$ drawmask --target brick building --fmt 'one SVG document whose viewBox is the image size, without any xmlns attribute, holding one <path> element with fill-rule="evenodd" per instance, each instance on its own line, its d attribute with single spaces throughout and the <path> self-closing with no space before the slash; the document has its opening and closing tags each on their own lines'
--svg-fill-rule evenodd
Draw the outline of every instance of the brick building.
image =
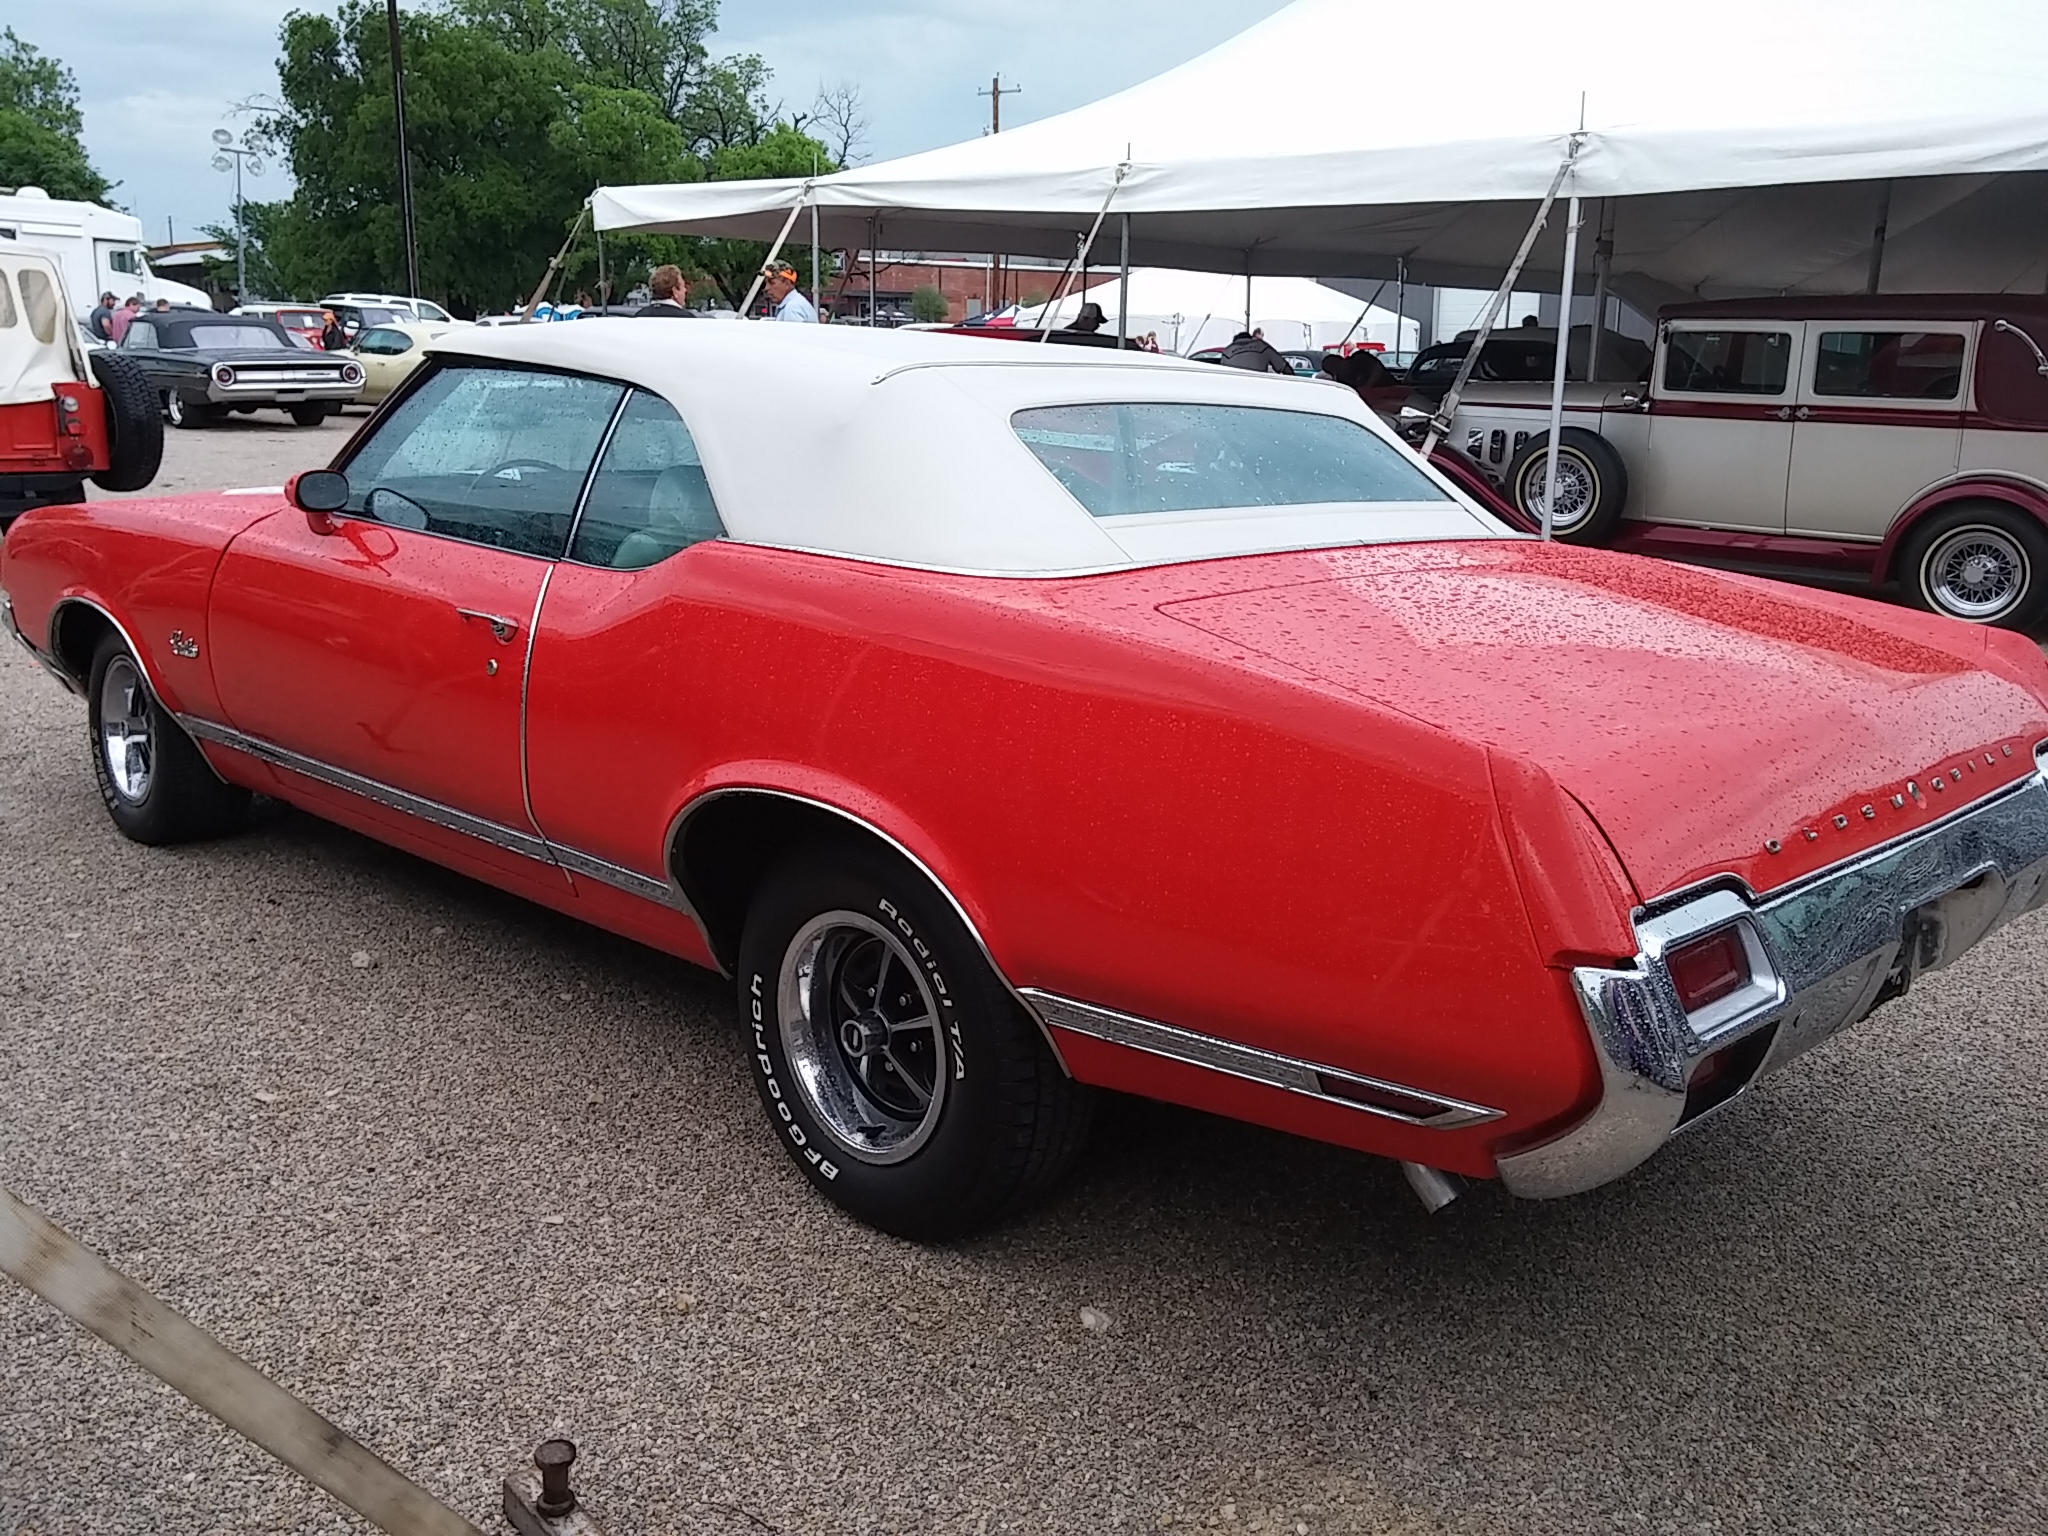
<svg viewBox="0 0 2048 1536">
<path fill-rule="evenodd" d="M 948 302 L 948 318 L 954 322 L 1013 303 L 1042 303 L 1056 296 L 1064 269 L 1060 263 L 1029 257 L 993 258 L 952 253 L 852 252 L 846 267 L 830 281 L 823 296 L 825 308 L 833 317 L 865 320 L 870 308 L 870 258 L 873 254 L 873 288 L 875 307 L 886 323 L 910 320 L 912 295 L 920 288 L 937 288 Z M 1069 292 L 1116 279 L 1116 271 L 1097 267 L 1071 278 Z"/>
</svg>

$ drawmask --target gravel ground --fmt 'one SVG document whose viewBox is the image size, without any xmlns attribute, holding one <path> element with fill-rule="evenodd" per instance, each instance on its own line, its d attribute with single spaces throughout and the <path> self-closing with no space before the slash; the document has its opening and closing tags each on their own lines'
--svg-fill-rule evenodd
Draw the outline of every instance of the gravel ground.
<svg viewBox="0 0 2048 1536">
<path fill-rule="evenodd" d="M 1044 1210 L 981 1241 L 927 1250 L 873 1235 L 816 1201 L 762 1128 L 723 982 L 274 805 L 232 841 L 167 851 L 124 844 L 96 803 L 81 709 L 10 646 L 0 678 L 0 1180 L 490 1530 L 496 1479 L 551 1432 L 580 1441 L 585 1495 L 623 1533 L 1081 1532 L 1188 1525 L 1280 1533 L 2037 1533 L 2048 1528 L 2048 1338 L 2043 920 L 2027 919 L 1605 1191 L 1555 1205 L 1519 1205 L 1489 1187 L 1427 1219 L 1389 1164 L 1168 1108 L 1116 1101 L 1079 1179 Z M 0 1282 L 0 1536 L 360 1530 L 356 1521 L 31 1297 Z M 177 436 L 211 454 L 240 434 Z"/>
</svg>

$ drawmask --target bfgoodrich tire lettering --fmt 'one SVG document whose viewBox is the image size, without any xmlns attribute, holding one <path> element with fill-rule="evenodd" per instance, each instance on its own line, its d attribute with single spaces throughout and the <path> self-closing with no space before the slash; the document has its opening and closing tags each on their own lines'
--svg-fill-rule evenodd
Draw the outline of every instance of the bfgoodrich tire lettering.
<svg viewBox="0 0 2048 1536">
<path fill-rule="evenodd" d="M 88 709 L 94 777 L 112 820 L 124 835 L 141 844 L 171 844 L 222 835 L 240 824 L 251 798 L 248 790 L 224 783 L 214 772 L 196 746 L 154 696 L 139 663 L 116 634 L 108 634 L 96 650 L 88 678 Z"/>
<path fill-rule="evenodd" d="M 739 954 L 739 1001 L 755 1082 L 775 1136 L 813 1185 L 853 1216 L 895 1235 L 928 1240 L 965 1234 L 994 1222 L 1040 1193 L 1070 1165 L 1085 1136 L 1092 1099 L 1062 1073 L 1033 1021 L 994 974 L 951 907 L 921 876 L 888 853 L 852 846 L 785 865 L 762 882 L 749 911 Z"/>
<path fill-rule="evenodd" d="M 1932 514 L 1911 530 L 1902 546 L 1897 569 L 1903 595 L 1911 604 L 1948 617 L 2018 630 L 2032 630 L 2048 612 L 2048 531 L 2030 514 L 2000 502 L 1961 502 Z"/>
</svg>

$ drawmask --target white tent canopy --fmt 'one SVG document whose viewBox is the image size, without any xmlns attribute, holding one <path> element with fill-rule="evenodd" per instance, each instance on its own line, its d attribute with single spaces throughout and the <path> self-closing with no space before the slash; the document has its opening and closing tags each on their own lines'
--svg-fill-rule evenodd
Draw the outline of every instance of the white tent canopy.
<svg viewBox="0 0 2048 1536">
<path fill-rule="evenodd" d="M 1614 199 L 1614 287 L 1640 304 L 1672 296 L 1862 290 L 1883 220 L 1885 288 L 1897 291 L 2042 290 L 2048 266 L 2048 5 L 2028 0 L 1725 0 L 1710 10 L 1618 0 L 1450 0 L 1427 16 L 1455 60 L 1433 69 L 1402 62 L 1393 45 L 1413 35 L 1415 12 L 1390 0 L 1299 0 L 1197 60 L 1115 96 L 1004 134 L 814 180 L 603 188 L 592 198 L 598 227 L 773 238 L 791 209 L 816 204 L 826 245 L 1070 254 L 1099 212 L 1129 216 L 1133 259 L 1146 264 L 1268 274 L 1384 276 L 1401 260 L 1413 281 L 1491 286 L 1572 145 L 1578 145 L 1564 195 Z M 1561 220 L 1555 218 L 1528 271 L 1534 285 L 1559 276 Z M 1289 90 L 1304 59 L 1339 62 L 1323 89 Z"/>
<path fill-rule="evenodd" d="M 1131 271 L 1129 335 L 1156 334 L 1161 350 L 1183 355 L 1228 343 L 1247 323 L 1247 279 L 1241 275 L 1141 268 Z M 1346 342 L 1373 343 L 1392 350 L 1401 344 L 1396 315 L 1307 278 L 1255 277 L 1250 280 L 1249 323 L 1280 350 L 1321 350 Z M 1051 326 L 1063 326 L 1076 318 L 1084 301 L 1100 303 L 1108 317 L 1110 331 L 1118 330 L 1120 283 L 1113 279 L 1072 294 L 1047 310 Z M 1040 308 L 1025 306 L 1019 323 L 1038 325 Z M 1415 345 L 1419 329 L 1412 319 L 1406 323 L 1406 347 Z"/>
</svg>

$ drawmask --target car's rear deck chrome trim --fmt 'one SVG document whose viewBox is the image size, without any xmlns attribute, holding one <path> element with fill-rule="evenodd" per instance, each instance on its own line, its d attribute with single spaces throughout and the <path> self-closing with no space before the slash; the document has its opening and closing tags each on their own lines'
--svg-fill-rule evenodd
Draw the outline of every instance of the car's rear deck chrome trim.
<svg viewBox="0 0 2048 1536">
<path fill-rule="evenodd" d="M 1297 1059 L 1027 987 L 1021 994 L 1047 1025 L 1407 1125 L 1431 1129 L 1449 1129 L 1500 1119 L 1505 1111 L 1453 1098 L 1439 1093 Z"/>
</svg>

